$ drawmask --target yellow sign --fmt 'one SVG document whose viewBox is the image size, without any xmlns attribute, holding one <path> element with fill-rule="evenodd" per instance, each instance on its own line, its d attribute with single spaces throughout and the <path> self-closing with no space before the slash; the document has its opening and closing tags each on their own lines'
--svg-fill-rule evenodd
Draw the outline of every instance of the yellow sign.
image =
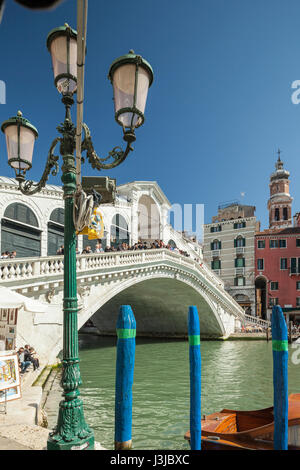
<svg viewBox="0 0 300 470">
<path fill-rule="evenodd" d="M 80 232 L 77 234 L 84 235 L 88 235 L 88 239 L 100 239 L 103 237 L 104 233 L 104 226 L 103 217 L 102 215 L 99 207 L 96 207 L 91 217 L 89 224 Z"/>
</svg>

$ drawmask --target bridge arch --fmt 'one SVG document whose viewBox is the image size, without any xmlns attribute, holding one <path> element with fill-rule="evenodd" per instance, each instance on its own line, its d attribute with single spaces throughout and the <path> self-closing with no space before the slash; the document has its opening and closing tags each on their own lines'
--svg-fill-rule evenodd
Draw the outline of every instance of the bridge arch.
<svg viewBox="0 0 300 470">
<path fill-rule="evenodd" d="M 89 297 L 93 298 L 91 308 L 80 314 L 80 327 L 90 318 L 103 334 L 115 334 L 116 322 L 120 305 L 131 304 L 137 323 L 137 336 L 183 337 L 187 335 L 187 321 L 188 307 L 195 304 L 198 308 L 202 337 L 222 337 L 226 335 L 224 324 L 220 315 L 220 309 L 216 301 L 214 302 L 209 292 L 191 276 L 181 275 L 171 269 L 162 269 L 147 270 L 139 277 L 130 276 L 122 282 L 114 284 L 111 280 L 111 287 L 105 296 L 98 294 L 96 285 Z"/>
</svg>

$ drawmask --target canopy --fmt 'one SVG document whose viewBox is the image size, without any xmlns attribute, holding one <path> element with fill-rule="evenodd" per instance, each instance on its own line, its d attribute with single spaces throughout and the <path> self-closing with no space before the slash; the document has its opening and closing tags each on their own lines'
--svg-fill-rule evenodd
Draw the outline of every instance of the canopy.
<svg viewBox="0 0 300 470">
<path fill-rule="evenodd" d="M 39 302 L 17 293 L 5 287 L 0 286 L 0 309 L 8 309 L 19 308 L 23 307 L 25 311 L 34 312 L 32 313 L 41 312 L 45 312 L 47 305 Z"/>
</svg>

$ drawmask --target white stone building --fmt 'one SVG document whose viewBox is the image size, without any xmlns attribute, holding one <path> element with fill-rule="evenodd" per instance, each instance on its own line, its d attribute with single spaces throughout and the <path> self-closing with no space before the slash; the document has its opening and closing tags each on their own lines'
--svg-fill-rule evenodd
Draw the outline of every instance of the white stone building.
<svg viewBox="0 0 300 470">
<path fill-rule="evenodd" d="M 0 240 L 1 252 L 16 250 L 18 257 L 31 257 L 55 255 L 59 247 L 63 244 L 64 222 L 64 205 L 62 188 L 58 186 L 48 185 L 39 193 L 32 196 L 24 196 L 17 188 L 18 184 L 14 178 L 0 177 L 0 219 L 1 223 Z M 139 239 L 149 242 L 159 238 L 166 244 L 176 245 L 178 249 L 186 251 L 195 259 L 202 259 L 201 246 L 195 242 L 184 237 L 168 223 L 168 215 L 171 204 L 157 183 L 152 181 L 136 181 L 118 186 L 115 204 L 103 204 L 101 207 L 105 228 L 102 244 L 103 248 L 113 245 L 117 246 L 124 240 L 132 247 Z M 78 236 L 78 249 L 80 253 L 86 245 L 94 246 L 97 240 L 88 240 L 88 236 Z"/>
</svg>

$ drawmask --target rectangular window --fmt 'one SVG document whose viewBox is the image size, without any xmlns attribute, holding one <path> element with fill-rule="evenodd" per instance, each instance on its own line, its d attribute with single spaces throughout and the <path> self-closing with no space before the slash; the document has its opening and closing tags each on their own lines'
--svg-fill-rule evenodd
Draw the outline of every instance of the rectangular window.
<svg viewBox="0 0 300 470">
<path fill-rule="evenodd" d="M 296 247 L 300 247 L 300 238 L 297 238 L 296 241 Z"/>
<path fill-rule="evenodd" d="M 291 258 L 291 265 L 290 270 L 291 274 L 297 274 L 297 258 Z"/>
<path fill-rule="evenodd" d="M 264 269 L 264 259 L 257 259 L 257 268 L 259 271 L 263 271 Z"/>
<path fill-rule="evenodd" d="M 296 306 L 299 307 L 300 305 L 300 297 L 296 297 Z"/>
<path fill-rule="evenodd" d="M 280 261 L 280 269 L 282 270 L 286 270 L 288 268 L 287 263 L 287 258 L 281 258 Z"/>
<path fill-rule="evenodd" d="M 296 281 L 296 290 L 300 290 L 300 281 Z"/>
<path fill-rule="evenodd" d="M 214 226 L 210 228 L 210 232 L 218 232 L 222 231 L 222 226 L 220 225 L 216 226 Z"/>
<path fill-rule="evenodd" d="M 221 269 L 221 261 L 219 260 L 213 260 L 211 263 L 211 267 L 213 270 L 220 269 Z"/>
<path fill-rule="evenodd" d="M 237 286 L 245 286 L 245 278 L 241 276 L 237 277 L 234 280 L 234 285 Z"/>
<path fill-rule="evenodd" d="M 278 305 L 278 301 L 279 299 L 274 297 L 270 297 L 269 299 L 269 303 L 270 307 L 275 306 L 273 305 Z"/>
<path fill-rule="evenodd" d="M 278 245 L 278 240 L 276 239 L 270 239 L 269 243 L 269 247 L 272 248 L 278 248 L 279 244 Z"/>
<path fill-rule="evenodd" d="M 246 226 L 246 222 L 244 221 L 242 222 L 240 222 L 234 223 L 234 229 L 245 228 Z"/>
<path fill-rule="evenodd" d="M 265 240 L 258 240 L 257 245 L 258 248 L 261 249 L 265 248 Z"/>
<path fill-rule="evenodd" d="M 235 267 L 245 267 L 245 258 L 236 258 L 235 261 Z"/>
<path fill-rule="evenodd" d="M 276 281 L 273 282 L 272 280 L 271 285 L 271 290 L 278 290 L 278 282 L 277 281 L 275 282 Z"/>
<path fill-rule="evenodd" d="M 286 248 L 286 239 L 280 239 L 279 242 L 279 247 L 282 248 Z"/>
</svg>

